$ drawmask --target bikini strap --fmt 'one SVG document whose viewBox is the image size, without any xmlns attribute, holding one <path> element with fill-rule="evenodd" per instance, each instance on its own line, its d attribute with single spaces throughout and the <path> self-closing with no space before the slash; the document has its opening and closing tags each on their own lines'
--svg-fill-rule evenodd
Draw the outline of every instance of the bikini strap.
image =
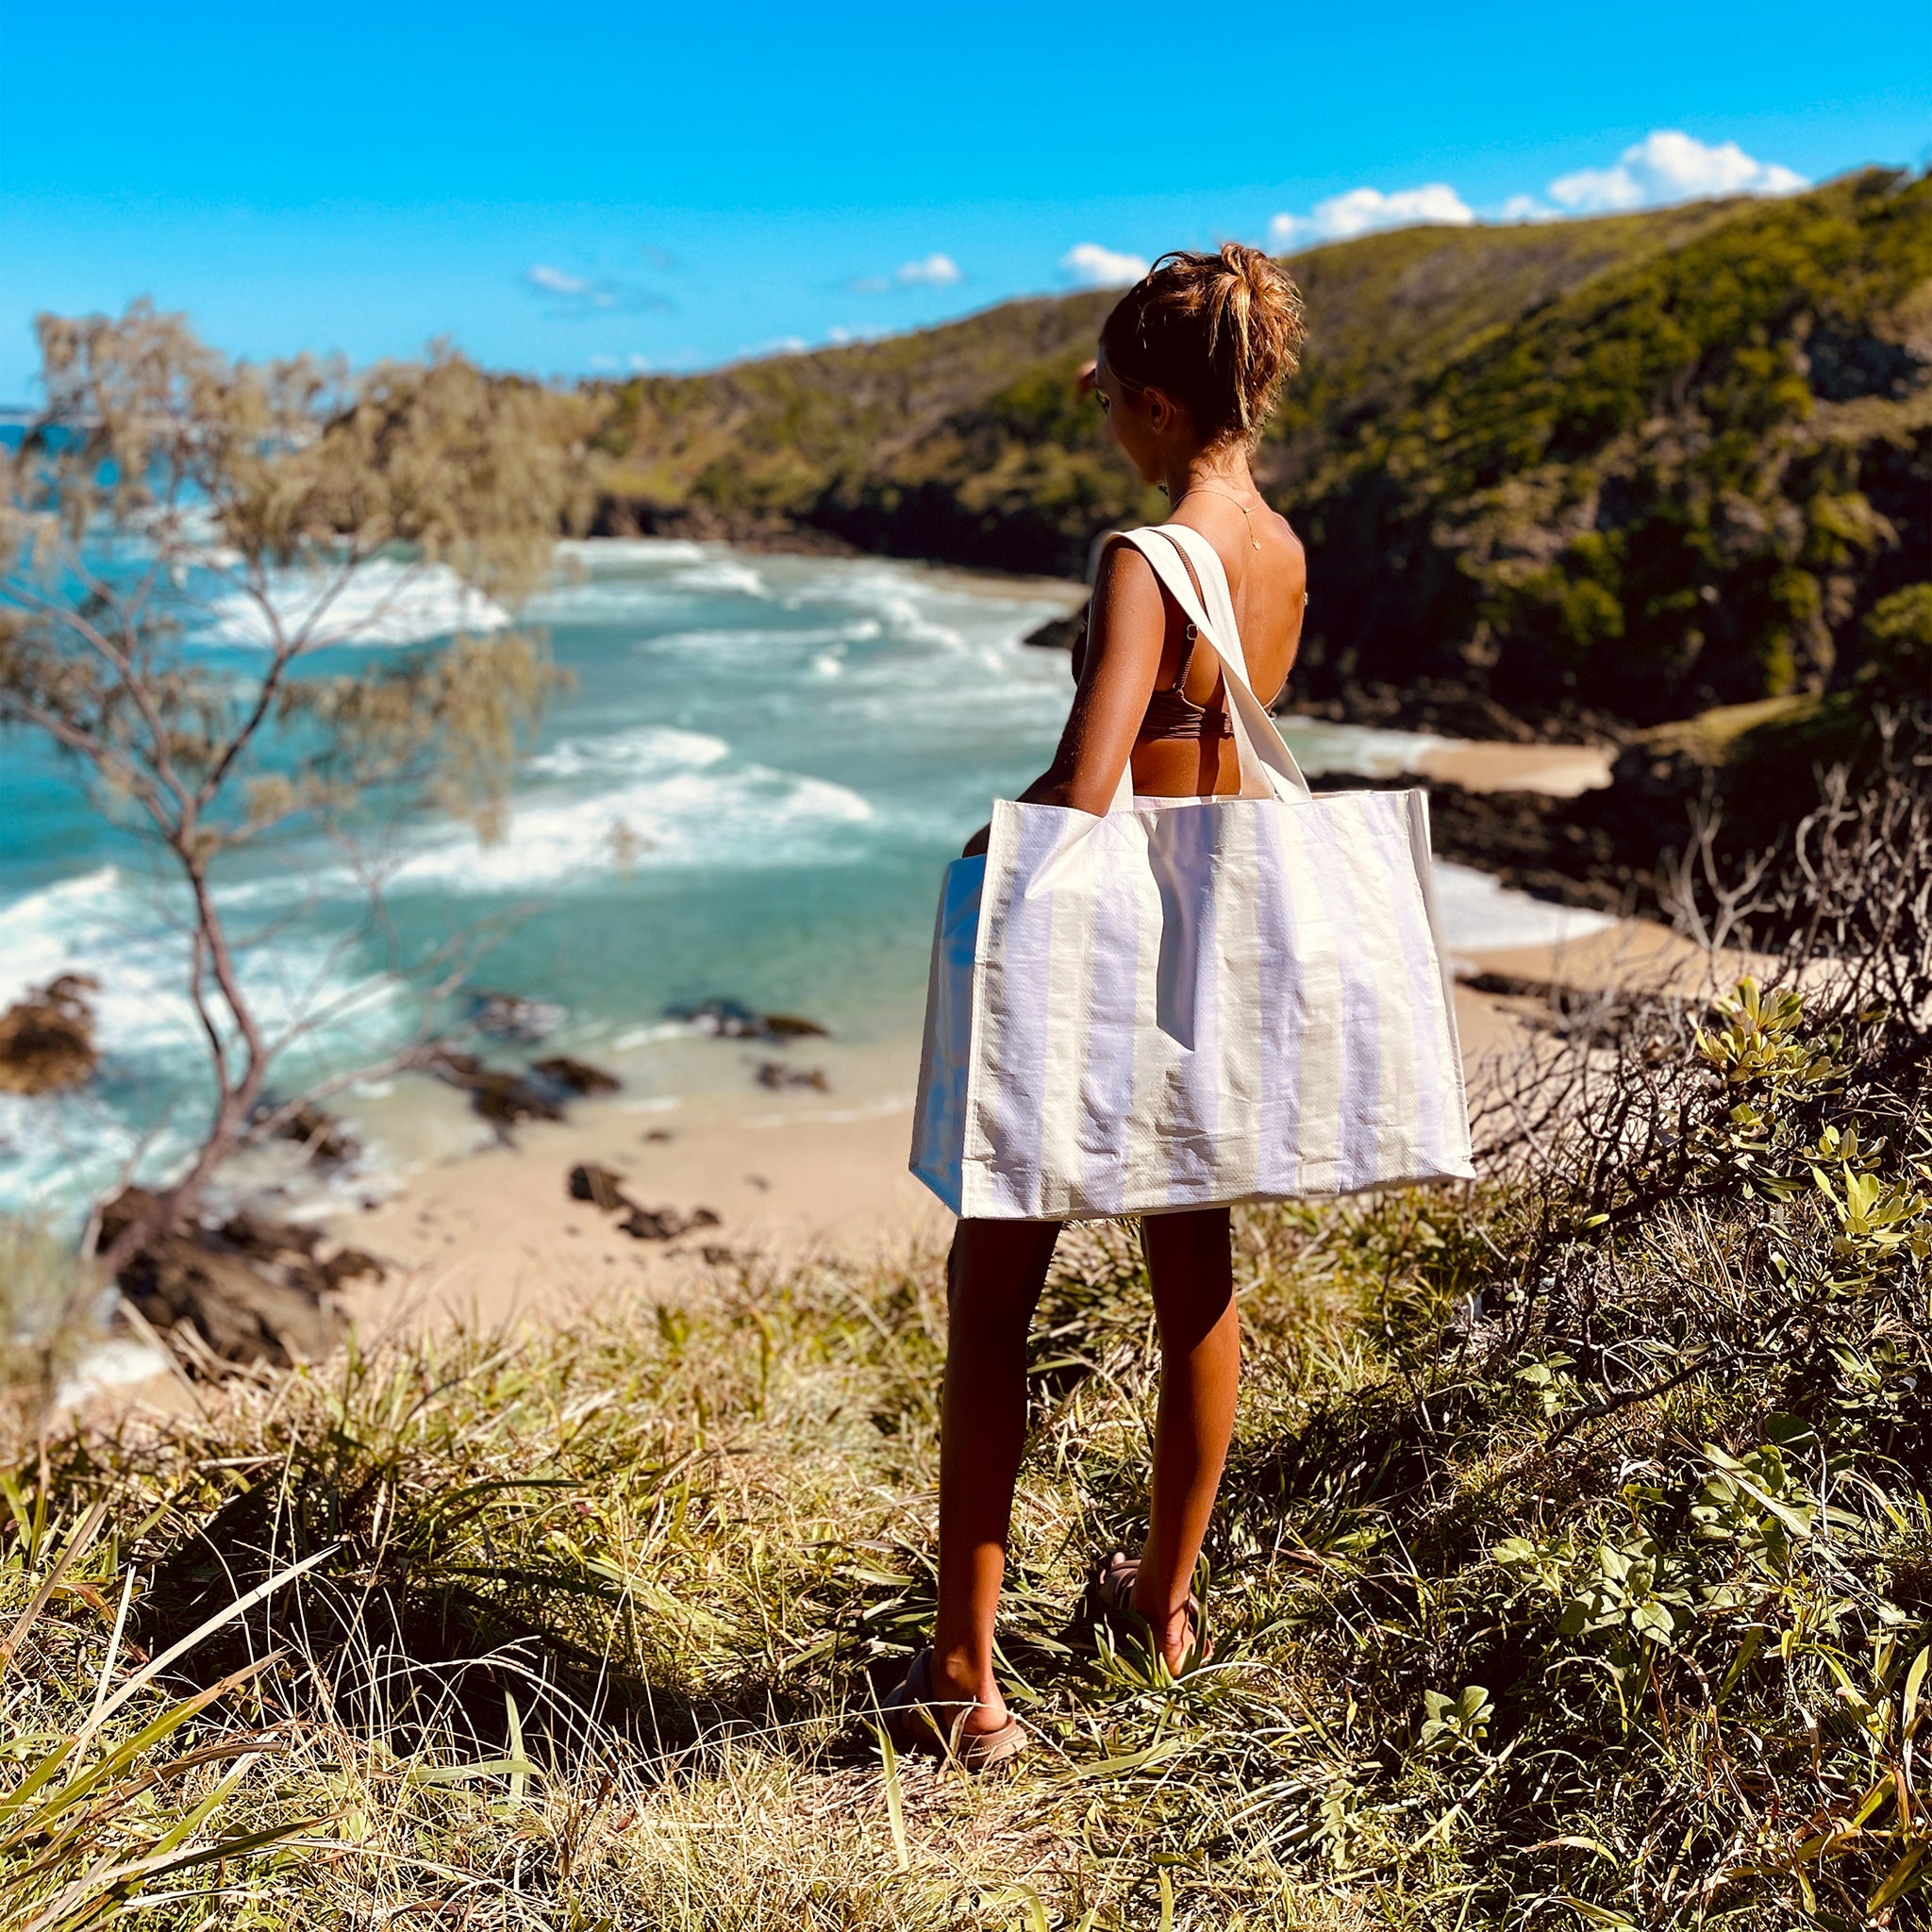
<svg viewBox="0 0 1932 1932">
<path fill-rule="evenodd" d="M 1253 691 L 1224 566 L 1208 540 L 1184 525 L 1171 525 L 1118 533 L 1141 552 L 1177 605 L 1215 652 L 1223 667 L 1229 717 L 1241 764 L 1242 796 L 1276 796 L 1294 803 L 1311 797 L 1310 789 L 1269 713 Z M 1124 809 L 1131 804 L 1131 760 L 1121 776 L 1110 810 Z"/>
<path fill-rule="evenodd" d="M 1183 647 L 1176 674 L 1169 686 L 1164 689 L 1166 694 L 1182 694 L 1199 641 L 1199 629 L 1191 618 L 1185 622 Z"/>
</svg>

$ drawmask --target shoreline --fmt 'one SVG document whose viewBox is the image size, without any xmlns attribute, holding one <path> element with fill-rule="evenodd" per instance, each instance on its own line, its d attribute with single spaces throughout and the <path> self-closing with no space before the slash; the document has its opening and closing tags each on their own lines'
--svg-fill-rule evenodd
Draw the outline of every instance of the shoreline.
<svg viewBox="0 0 1932 1932">
<path fill-rule="evenodd" d="M 549 1318 L 594 1297 L 636 1287 L 669 1294 L 719 1268 L 757 1273 L 824 1257 L 856 1263 L 913 1242 L 943 1246 L 953 1218 L 907 1169 L 921 1040 L 917 1030 L 851 1052 L 830 1093 L 765 1093 L 736 1087 L 680 1096 L 673 1106 L 625 1095 L 584 1103 L 566 1123 L 521 1127 L 516 1145 L 458 1156 L 421 1168 L 375 1209 L 341 1212 L 325 1223 L 331 1234 L 399 1265 L 388 1282 L 354 1290 L 351 1313 L 363 1331 L 454 1319 L 492 1325 Z M 1486 1058 L 1519 1042 L 1540 1003 L 1521 993 L 1478 988 L 1538 982 L 1595 989 L 1622 978 L 1662 979 L 1695 964 L 1694 949 L 1660 926 L 1626 920 L 1582 936 L 1543 943 L 1457 950 L 1457 1013 L 1466 1068 L 1474 1088 Z M 719 1223 L 667 1241 L 634 1241 L 589 1203 L 569 1198 L 568 1174 L 581 1161 L 618 1171 L 632 1197 L 648 1208 L 715 1211 Z"/>
</svg>

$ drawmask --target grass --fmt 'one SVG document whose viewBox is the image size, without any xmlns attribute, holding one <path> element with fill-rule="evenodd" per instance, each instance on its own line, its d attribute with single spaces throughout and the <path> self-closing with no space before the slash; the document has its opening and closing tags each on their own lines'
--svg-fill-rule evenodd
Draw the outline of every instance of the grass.
<svg viewBox="0 0 1932 1932">
<path fill-rule="evenodd" d="M 1553 1016 L 1531 1061 L 1491 1083 L 1483 1186 L 1242 1214 L 1237 1250 L 1249 1372 L 1207 1581 L 1215 1661 L 1181 1680 L 1097 1639 L 1076 1614 L 1089 1564 L 1137 1536 L 1154 1395 L 1151 1312 L 1131 1229 L 1070 1230 L 1041 1309 L 1003 1644 L 1004 1679 L 1037 1741 L 1010 1774 L 977 1781 L 884 1747 L 874 1707 L 930 1619 L 941 1258 L 721 1274 L 686 1301 L 615 1305 L 567 1329 L 506 1337 L 460 1332 L 203 1390 L 203 1415 L 26 1441 L 7 1481 L 0 1545 L 0 1924 L 59 1932 L 116 1920 L 151 1927 L 999 1928 L 1851 1927 L 1924 1924 L 1932 1827 L 1924 1749 L 1932 1693 L 1932 1139 L 1926 1120 L 1932 811 L 1921 781 L 1814 820 L 1805 836 L 1814 923 L 1760 984 L 1705 1000 L 1629 994 Z"/>
</svg>

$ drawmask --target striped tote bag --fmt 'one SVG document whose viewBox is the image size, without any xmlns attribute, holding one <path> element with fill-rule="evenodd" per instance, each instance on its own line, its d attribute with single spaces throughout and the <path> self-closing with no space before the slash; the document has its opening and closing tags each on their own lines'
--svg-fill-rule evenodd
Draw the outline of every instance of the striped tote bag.
<svg viewBox="0 0 1932 1932">
<path fill-rule="evenodd" d="M 1096 1219 L 1259 1200 L 1328 1196 L 1385 1185 L 1472 1176 L 1470 1133 L 1454 1010 L 1431 896 L 1426 794 L 1419 790 L 1314 796 L 1250 684 L 1224 574 L 1213 547 L 1195 531 L 1171 525 L 1127 533 L 1223 664 L 1242 781 L 1240 794 L 1200 799 L 1135 798 L 1127 773 L 1108 813 L 997 801 L 986 856 L 954 862 L 945 873 L 933 951 L 910 1169 L 958 1215 L 995 1219 Z"/>
</svg>

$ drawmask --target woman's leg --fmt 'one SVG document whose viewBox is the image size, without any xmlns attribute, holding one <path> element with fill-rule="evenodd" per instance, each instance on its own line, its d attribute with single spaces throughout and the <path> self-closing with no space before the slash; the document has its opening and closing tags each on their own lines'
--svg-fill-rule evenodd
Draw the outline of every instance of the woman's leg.
<svg viewBox="0 0 1932 1932">
<path fill-rule="evenodd" d="M 1213 1208 L 1146 1217 L 1142 1229 L 1162 1354 L 1149 1528 L 1134 1591 L 1135 1607 L 1149 1620 L 1171 1667 L 1182 1662 L 1190 1642 L 1186 1607 L 1192 1573 L 1210 1517 L 1232 1431 L 1240 1364 L 1239 1321 L 1232 1285 L 1230 1217 L 1227 1208 Z"/>
<path fill-rule="evenodd" d="M 931 1680 L 936 1697 L 977 1702 L 965 1725 L 974 1732 L 1000 1728 L 1008 1718 L 992 1672 L 993 1624 L 1003 1573 L 1012 1498 L 1025 1435 L 1027 1333 L 1058 1234 L 1058 1224 L 968 1220 L 958 1224 L 948 1265 L 949 1336 L 942 1405 L 940 1504 L 939 1598 Z"/>
</svg>

